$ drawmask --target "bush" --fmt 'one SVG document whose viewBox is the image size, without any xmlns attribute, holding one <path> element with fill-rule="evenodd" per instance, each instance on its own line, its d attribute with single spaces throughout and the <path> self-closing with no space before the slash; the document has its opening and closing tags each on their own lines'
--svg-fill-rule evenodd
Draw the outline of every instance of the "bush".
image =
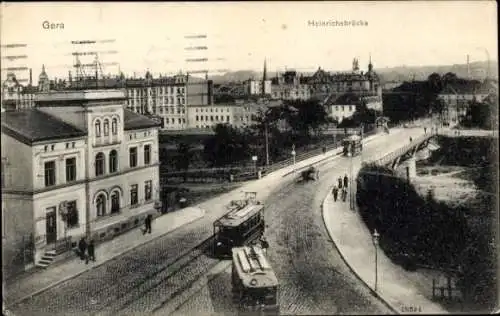
<svg viewBox="0 0 500 316">
<path fill-rule="evenodd" d="M 453 269 L 462 270 L 459 283 L 467 297 L 476 302 L 493 304 L 495 292 L 495 252 L 491 243 L 493 236 L 492 230 L 484 227 L 474 229 L 471 221 L 467 221 L 466 214 L 473 213 L 464 207 L 452 207 L 444 203 L 436 202 L 431 192 L 425 197 L 421 197 L 412 185 L 405 180 L 397 177 L 392 169 L 375 165 L 364 165 L 360 171 L 356 180 L 358 187 L 356 198 L 361 217 L 371 232 L 375 229 L 380 232 L 380 246 L 392 260 L 411 270 L 415 264 L 426 264 L 442 269 Z"/>
</svg>

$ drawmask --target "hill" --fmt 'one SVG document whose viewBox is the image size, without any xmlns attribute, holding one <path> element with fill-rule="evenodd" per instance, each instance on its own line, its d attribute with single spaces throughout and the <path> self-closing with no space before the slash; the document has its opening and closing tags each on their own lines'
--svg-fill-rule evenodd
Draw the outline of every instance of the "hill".
<svg viewBox="0 0 500 316">
<path fill-rule="evenodd" d="M 418 66 L 403 66 L 380 68 L 374 70 L 380 75 L 382 82 L 398 81 L 398 82 L 410 80 L 414 77 L 415 80 L 426 80 L 431 73 L 436 72 L 440 74 L 444 74 L 448 72 L 454 72 L 458 77 L 467 78 L 467 64 L 456 64 L 452 65 Z M 251 78 L 262 79 L 262 71 L 242 70 L 237 70 L 239 71 L 230 72 L 220 75 L 212 76 L 211 79 L 216 83 L 222 83 L 243 81 Z M 470 63 L 470 74 L 472 79 L 481 80 L 485 78 L 488 70 L 488 61 L 479 61 Z M 498 61 L 490 61 L 490 78 L 498 78 Z M 268 72 L 268 78 L 271 78 L 275 76 L 275 72 Z M 304 73 L 306 76 L 312 73 Z"/>
</svg>

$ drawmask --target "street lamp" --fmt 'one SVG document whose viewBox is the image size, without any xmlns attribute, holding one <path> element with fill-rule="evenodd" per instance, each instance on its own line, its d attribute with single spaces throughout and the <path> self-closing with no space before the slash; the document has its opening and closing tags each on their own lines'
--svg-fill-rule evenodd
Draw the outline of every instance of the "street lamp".
<svg viewBox="0 0 500 316">
<path fill-rule="evenodd" d="M 293 159 L 293 172 L 295 172 L 296 155 L 295 149 L 295 145 L 293 143 L 292 148 L 292 152 L 291 152 Z"/>
<path fill-rule="evenodd" d="M 375 292 L 377 292 L 378 278 L 378 262 L 377 258 L 378 252 L 378 248 L 379 238 L 380 236 L 376 229 L 374 229 L 373 236 L 373 242 L 375 249 L 375 284 L 374 288 Z"/>
<path fill-rule="evenodd" d="M 256 175 L 257 172 L 257 165 L 256 167 L 258 157 L 254 155 L 253 157 L 252 155 L 252 160 L 254 164 L 254 171 Z"/>
</svg>

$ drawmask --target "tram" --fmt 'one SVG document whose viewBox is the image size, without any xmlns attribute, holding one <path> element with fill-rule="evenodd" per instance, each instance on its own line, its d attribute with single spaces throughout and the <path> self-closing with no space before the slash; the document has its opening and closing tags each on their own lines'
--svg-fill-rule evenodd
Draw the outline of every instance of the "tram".
<svg viewBox="0 0 500 316">
<path fill-rule="evenodd" d="M 232 248 L 232 285 L 233 301 L 238 307 L 239 315 L 279 315 L 279 282 L 273 270 L 260 247 L 256 246 L 249 247 L 245 247 Z"/>
<path fill-rule="evenodd" d="M 349 157 L 358 155 L 361 153 L 363 145 L 362 144 L 362 140 L 360 136 L 358 135 L 352 135 L 343 140 L 343 155 Z"/>
<path fill-rule="evenodd" d="M 213 253 L 216 257 L 227 258 L 231 258 L 231 248 L 238 247 L 249 244 L 258 240 L 263 235 L 265 226 L 264 215 L 264 205 L 257 201 L 255 192 L 245 192 L 245 200 L 233 200 L 229 206 L 230 211 L 220 218 L 215 221 L 213 225 L 214 233 L 214 242 Z"/>
</svg>

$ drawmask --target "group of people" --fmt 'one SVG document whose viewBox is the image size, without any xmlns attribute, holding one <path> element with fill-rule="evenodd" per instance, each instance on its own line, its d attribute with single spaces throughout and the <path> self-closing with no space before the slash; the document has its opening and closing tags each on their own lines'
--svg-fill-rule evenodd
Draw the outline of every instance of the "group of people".
<svg viewBox="0 0 500 316">
<path fill-rule="evenodd" d="M 85 237 L 82 237 L 79 242 L 78 247 L 78 254 L 81 259 L 81 260 L 85 260 L 85 263 L 88 264 L 89 260 L 96 261 L 95 256 L 95 247 L 94 242 L 92 239 L 88 244 Z"/>
<path fill-rule="evenodd" d="M 344 178 L 340 177 L 338 179 L 338 185 L 335 185 L 332 190 L 332 192 L 335 202 L 339 198 L 339 194 L 340 194 L 340 198 L 345 202 L 347 197 L 347 192 L 349 180 L 347 174 L 345 174 Z"/>
<path fill-rule="evenodd" d="M 88 264 L 89 260 L 96 262 L 95 255 L 95 247 L 94 242 L 95 241 L 91 240 L 87 243 L 86 237 L 82 237 L 78 244 L 78 248 L 76 251 L 78 256 Z M 145 219 L 144 226 L 142 230 L 143 235 L 147 233 L 151 234 L 152 230 L 152 222 L 153 218 L 152 214 L 148 214 Z"/>
</svg>

